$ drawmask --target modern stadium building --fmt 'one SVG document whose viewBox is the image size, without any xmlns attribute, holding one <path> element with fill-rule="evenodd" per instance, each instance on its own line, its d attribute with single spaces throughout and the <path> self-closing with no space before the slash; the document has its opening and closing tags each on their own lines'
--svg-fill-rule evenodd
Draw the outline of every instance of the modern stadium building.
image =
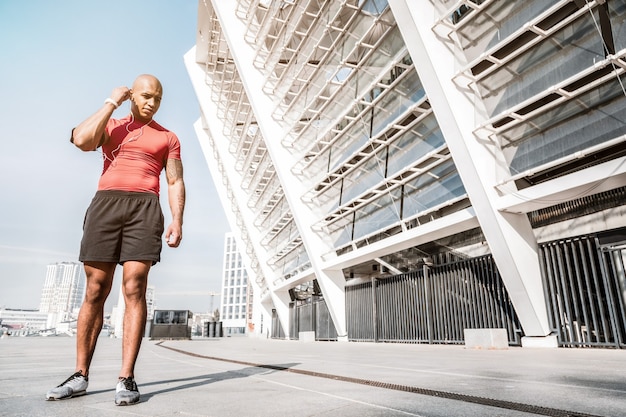
<svg viewBox="0 0 626 417">
<path fill-rule="evenodd" d="M 626 0 L 199 0 L 197 43 L 184 59 L 201 108 L 201 118 L 194 126 L 255 291 L 254 334 L 277 338 L 424 343 L 466 343 L 468 334 L 504 338 L 507 345 L 626 348 Z"/>
</svg>

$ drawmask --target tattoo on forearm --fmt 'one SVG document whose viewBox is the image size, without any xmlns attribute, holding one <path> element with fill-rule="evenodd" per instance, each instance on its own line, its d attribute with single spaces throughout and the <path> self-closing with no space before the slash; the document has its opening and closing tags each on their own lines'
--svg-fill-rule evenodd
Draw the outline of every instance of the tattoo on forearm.
<svg viewBox="0 0 626 417">
<path fill-rule="evenodd" d="M 175 185 L 175 186 L 172 192 L 176 193 L 170 196 L 170 204 L 173 204 L 172 208 L 174 216 L 179 216 L 182 221 L 182 216 L 184 211 L 185 201 L 185 188 L 183 178 L 183 168 L 181 160 L 171 159 L 167 159 L 166 172 L 167 180 L 169 185 Z"/>
<path fill-rule="evenodd" d="M 168 182 L 172 182 L 183 178 L 183 168 L 181 160 L 172 159 L 168 159 L 166 166 L 166 173 Z"/>
</svg>

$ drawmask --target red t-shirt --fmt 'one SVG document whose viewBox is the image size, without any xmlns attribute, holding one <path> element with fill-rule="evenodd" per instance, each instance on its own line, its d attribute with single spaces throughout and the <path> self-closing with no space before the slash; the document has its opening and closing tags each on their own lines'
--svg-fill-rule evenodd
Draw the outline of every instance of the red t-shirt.
<svg viewBox="0 0 626 417">
<path fill-rule="evenodd" d="M 98 190 L 116 190 L 136 192 L 149 192 L 159 195 L 160 185 L 160 173 L 166 165 L 167 159 L 180 159 L 180 142 L 176 135 L 153 121 L 147 124 L 136 121 L 131 121 L 130 115 L 122 119 L 110 119 L 105 128 L 111 139 L 102 147 L 104 162 L 103 171 L 98 184 Z"/>
</svg>

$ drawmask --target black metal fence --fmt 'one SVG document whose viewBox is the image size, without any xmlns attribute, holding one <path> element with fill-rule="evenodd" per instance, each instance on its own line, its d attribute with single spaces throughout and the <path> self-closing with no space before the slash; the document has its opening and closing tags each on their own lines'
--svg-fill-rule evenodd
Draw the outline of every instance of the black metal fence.
<svg viewBox="0 0 626 417">
<path fill-rule="evenodd" d="M 349 340 L 368 341 L 464 344 L 464 329 L 483 328 L 503 328 L 507 330 L 510 345 L 521 345 L 521 328 L 509 297 L 491 257 L 486 256 L 450 264 L 425 268 L 419 271 L 346 287 L 346 317 Z"/>
<path fill-rule="evenodd" d="M 523 334 L 519 321 L 492 257 L 487 256 L 441 265 L 426 267 L 418 271 L 346 286 L 346 322 L 349 341 L 360 341 L 451 344 L 464 344 L 464 329 L 479 328 L 506 328 L 510 346 L 520 345 Z M 539 245 L 539 253 L 550 326 L 561 347 L 597 347 L 626 348 L 626 228 L 621 230 L 560 240 Z M 317 340 L 336 340 L 337 334 L 324 299 L 320 297 L 313 297 L 306 302 L 290 305 L 290 335 L 297 339 L 299 331 L 315 331 Z M 274 314 L 272 338 L 285 338 L 278 319 Z"/>
<path fill-rule="evenodd" d="M 315 340 L 337 340 L 337 332 L 329 312 L 326 302 L 322 297 L 315 296 L 307 300 L 297 303 L 293 301 L 290 305 L 289 313 L 290 321 L 290 339 L 299 339 L 299 332 L 310 331 L 315 331 Z M 285 338 L 285 334 L 282 330 L 277 314 L 273 311 L 273 317 L 272 338 Z"/>
<path fill-rule="evenodd" d="M 626 348 L 626 286 L 625 269 L 626 249 L 609 243 L 603 243 L 603 236 L 591 235 L 547 243 L 540 246 L 545 292 L 547 300 L 550 325 L 558 337 L 559 345 L 566 347 L 605 347 Z"/>
<path fill-rule="evenodd" d="M 286 337 L 285 333 L 282 328 L 280 320 L 276 311 L 274 309 L 272 312 L 272 321 L 271 334 L 271 338 L 279 339 L 283 339 Z"/>
<path fill-rule="evenodd" d="M 403 274 L 346 287 L 346 315 L 348 340 L 355 341 L 464 344 L 464 328 L 506 328 L 511 346 L 521 344 L 521 332 L 519 322 L 491 255 L 472 259 L 434 267 L 424 267 L 422 271 Z M 309 302 L 298 304 L 292 303 L 290 307 L 290 337 L 297 340 L 300 331 L 315 331 L 316 340 L 337 340 L 337 334 L 324 299 L 313 297 Z M 274 314 L 272 338 L 285 338 L 278 317 Z"/>
</svg>

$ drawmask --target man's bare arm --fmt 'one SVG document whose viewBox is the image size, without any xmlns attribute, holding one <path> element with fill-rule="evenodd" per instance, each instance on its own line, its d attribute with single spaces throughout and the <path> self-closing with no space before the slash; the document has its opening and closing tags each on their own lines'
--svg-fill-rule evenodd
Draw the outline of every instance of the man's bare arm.
<svg viewBox="0 0 626 417">
<path fill-rule="evenodd" d="M 182 239 L 182 232 L 183 216 L 185 204 L 185 187 L 183 177 L 183 166 L 181 161 L 177 159 L 168 159 L 166 165 L 166 176 L 168 187 L 168 199 L 172 216 L 172 221 L 166 231 L 165 237 L 170 247 L 178 247 Z"/>
<path fill-rule="evenodd" d="M 126 87 L 118 87 L 113 90 L 109 101 L 107 100 L 100 109 L 73 129 L 71 141 L 80 149 L 84 151 L 93 151 L 108 141 L 108 135 L 106 135 L 105 128 L 108 121 L 117 107 L 111 102 L 115 102 L 118 106 L 130 96 L 130 90 Z"/>
</svg>

